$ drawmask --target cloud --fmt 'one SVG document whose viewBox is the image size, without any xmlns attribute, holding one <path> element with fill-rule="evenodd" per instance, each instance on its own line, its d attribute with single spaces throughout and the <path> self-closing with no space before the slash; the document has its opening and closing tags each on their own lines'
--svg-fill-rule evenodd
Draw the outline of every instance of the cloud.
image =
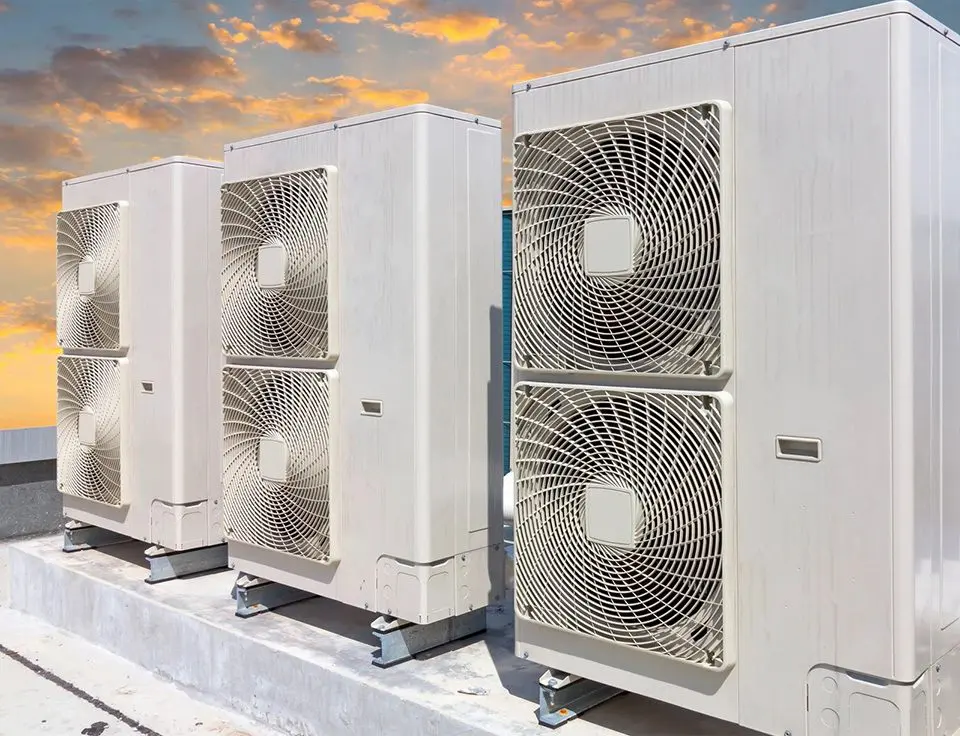
<svg viewBox="0 0 960 736">
<path fill-rule="evenodd" d="M 83 155 L 79 139 L 75 136 L 64 133 L 46 125 L 20 125 L 0 122 L 0 165 L 15 166 L 31 166 L 46 162 L 52 159 L 79 159 Z"/>
<path fill-rule="evenodd" d="M 394 31 L 420 37 L 428 37 L 455 44 L 484 41 L 492 34 L 506 25 L 501 19 L 470 11 L 460 11 L 453 13 L 427 17 L 398 24 L 387 24 L 388 28 Z"/>
<path fill-rule="evenodd" d="M 341 75 L 341 76 L 319 79 L 312 77 L 308 79 L 309 82 L 323 84 L 335 90 L 341 91 L 347 95 L 353 104 L 374 109 L 384 109 L 424 103 L 429 100 L 429 95 L 426 91 L 408 88 L 392 89 L 383 87 L 373 80 Z"/>
<path fill-rule="evenodd" d="M 747 32 L 762 25 L 763 19 L 748 17 L 732 23 L 726 27 L 717 27 L 707 21 L 686 17 L 681 20 L 681 29 L 677 30 L 668 29 L 653 39 L 652 44 L 654 48 L 662 50 L 718 39 Z"/>
<path fill-rule="evenodd" d="M 10 5 L 2 0 L 0 0 L 0 13 L 6 12 L 10 10 Z"/>
<path fill-rule="evenodd" d="M 47 68 L 39 70 L 0 70 L 0 106 L 28 111 L 31 115 L 52 115 L 74 130 L 87 123 L 101 121 L 141 130 L 168 131 L 182 125 L 185 119 L 184 113 L 156 90 L 181 90 L 211 83 L 234 84 L 243 79 L 231 57 L 218 54 L 204 47 L 147 44 L 113 50 L 65 45 L 54 52 Z"/>
<path fill-rule="evenodd" d="M 53 248 L 54 240 L 53 234 L 55 213 L 60 209 L 62 180 L 74 177 L 72 173 L 58 170 L 41 170 L 25 173 L 16 169 L 0 169 L 0 247 L 5 249 L 48 250 Z"/>
<path fill-rule="evenodd" d="M 8 302 L 0 301 L 0 339 L 9 338 L 15 336 L 28 335 L 55 336 L 56 330 L 56 320 L 54 306 L 51 300 L 41 301 L 31 297 L 18 302 Z"/>
<path fill-rule="evenodd" d="M 296 17 L 273 24 L 267 29 L 259 31 L 259 37 L 263 42 L 275 44 L 285 49 L 314 53 L 323 53 L 335 50 L 336 46 L 333 38 L 318 29 L 301 30 L 302 19 Z"/>
<path fill-rule="evenodd" d="M 260 29 L 252 22 L 237 17 L 233 17 L 222 21 L 232 27 L 233 31 L 226 27 L 218 26 L 214 23 L 208 23 L 208 33 L 222 46 L 228 49 L 255 40 L 268 44 L 275 44 L 285 49 L 317 54 L 331 52 L 337 49 L 333 38 L 318 29 L 302 30 L 302 18 L 296 17 L 274 23 L 266 28 Z"/>
</svg>

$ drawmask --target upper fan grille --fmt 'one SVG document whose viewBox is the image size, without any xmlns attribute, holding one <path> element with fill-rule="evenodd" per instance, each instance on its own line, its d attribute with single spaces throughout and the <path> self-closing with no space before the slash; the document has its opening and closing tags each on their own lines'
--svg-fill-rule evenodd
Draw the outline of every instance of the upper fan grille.
<svg viewBox="0 0 960 736">
<path fill-rule="evenodd" d="M 229 539 L 324 562 L 331 558 L 331 481 L 330 472 L 331 376 L 325 372 L 228 367 L 224 372 L 223 386 L 224 414 L 223 436 L 224 442 L 223 483 L 225 520 Z M 260 451 L 264 438 L 284 443 L 286 456 L 281 480 L 267 480 L 262 477 Z"/>
<path fill-rule="evenodd" d="M 112 359 L 71 357 L 60 356 L 57 363 L 57 464 L 58 486 L 62 493 L 80 497 L 113 506 L 121 505 L 122 496 L 121 475 L 122 379 L 118 362 Z M 90 437 L 81 437 L 84 432 L 90 433 Z"/>
<path fill-rule="evenodd" d="M 591 371 L 697 375 L 716 373 L 721 358 L 721 190 L 721 113 L 715 105 L 706 105 L 522 136 L 515 146 L 515 304 L 515 360 L 530 369 L 562 371 Z M 616 276 L 587 275 L 584 265 L 584 223 L 600 216 L 622 217 L 631 227 L 630 242 L 622 243 L 629 273 Z"/>
<path fill-rule="evenodd" d="M 118 350 L 124 347 L 121 343 L 121 257 L 126 237 L 124 218 L 127 207 L 122 203 L 116 202 L 99 206 L 60 212 L 57 217 L 57 325 L 58 339 L 63 348 Z"/>
<path fill-rule="evenodd" d="M 534 621 L 699 664 L 718 667 L 723 663 L 721 415 L 719 402 L 709 396 L 586 388 L 520 385 L 516 399 L 516 590 L 518 610 Z M 634 516 L 623 522 L 633 539 L 624 548 L 590 540 L 587 533 L 587 487 L 596 484 L 623 491 L 635 507 Z"/>
<path fill-rule="evenodd" d="M 224 345 L 227 354 L 241 356 L 322 359 L 331 357 L 329 288 L 331 246 L 330 217 L 331 172 L 324 168 L 227 184 L 222 187 L 222 290 Z M 269 279 L 265 280 L 266 264 L 264 252 L 273 255 Z"/>
</svg>

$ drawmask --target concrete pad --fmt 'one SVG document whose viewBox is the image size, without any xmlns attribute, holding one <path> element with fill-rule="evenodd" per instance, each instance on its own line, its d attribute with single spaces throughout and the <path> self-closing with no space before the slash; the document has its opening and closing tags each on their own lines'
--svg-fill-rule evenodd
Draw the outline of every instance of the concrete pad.
<svg viewBox="0 0 960 736">
<path fill-rule="evenodd" d="M 510 610 L 490 613 L 490 632 L 386 670 L 370 665 L 374 645 L 368 613 L 316 598 L 247 620 L 237 619 L 230 593 L 236 574 L 224 572 L 150 586 L 143 583 L 142 543 L 64 555 L 59 537 L 30 540 L 9 546 L 10 606 L 75 634 L 219 704 L 274 728 L 305 736 L 411 736 L 543 736 L 534 714 L 542 668 L 514 656 Z M 635 696 L 621 696 L 563 727 L 563 736 L 745 736 L 749 731 Z"/>
<path fill-rule="evenodd" d="M 44 734 L 59 736 L 100 733 L 104 736 L 122 736 L 140 734 L 157 736 L 280 736 L 240 716 L 197 701 L 172 684 L 102 649 L 20 612 L 0 608 L 0 734 L 23 735 Z"/>
</svg>

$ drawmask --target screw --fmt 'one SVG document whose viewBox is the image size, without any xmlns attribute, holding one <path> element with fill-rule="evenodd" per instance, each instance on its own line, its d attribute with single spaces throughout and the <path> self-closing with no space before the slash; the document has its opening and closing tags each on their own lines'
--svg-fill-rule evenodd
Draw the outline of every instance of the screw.
<svg viewBox="0 0 960 736">
<path fill-rule="evenodd" d="M 723 48 L 725 50 L 729 49 L 730 45 L 730 41 L 724 41 Z M 789 732 L 784 736 L 790 736 Z"/>
<path fill-rule="evenodd" d="M 532 87 L 531 83 L 527 82 L 525 86 L 526 91 L 530 91 Z"/>
<path fill-rule="evenodd" d="M 792 732 L 790 730 L 786 730 L 784 733 L 784 736 L 792 736 Z"/>
<path fill-rule="evenodd" d="M 365 609 L 369 609 L 369 605 L 368 603 L 364 603 L 364 607 Z"/>
<path fill-rule="evenodd" d="M 234 150 L 234 145 L 229 145 L 229 150 L 232 151 Z"/>
<path fill-rule="evenodd" d="M 333 123 L 333 130 L 337 130 L 338 129 L 338 125 L 337 123 Z"/>
<path fill-rule="evenodd" d="M 525 650 L 522 654 L 523 659 L 528 659 L 529 657 L 529 653 L 526 651 Z"/>
<path fill-rule="evenodd" d="M 387 608 L 387 614 L 390 615 L 392 615 L 392 609 Z"/>
<path fill-rule="evenodd" d="M 941 670 L 941 665 L 939 664 L 937 664 L 935 668 L 935 671 L 939 673 Z"/>
<path fill-rule="evenodd" d="M 468 608 L 469 608 L 470 611 L 473 611 L 474 609 L 474 605 L 472 604 L 470 604 Z"/>
<path fill-rule="evenodd" d="M 466 556 L 464 555 L 461 556 L 461 561 L 466 561 Z"/>
<path fill-rule="evenodd" d="M 479 124 L 479 117 L 476 117 L 474 121 L 475 124 Z"/>
</svg>

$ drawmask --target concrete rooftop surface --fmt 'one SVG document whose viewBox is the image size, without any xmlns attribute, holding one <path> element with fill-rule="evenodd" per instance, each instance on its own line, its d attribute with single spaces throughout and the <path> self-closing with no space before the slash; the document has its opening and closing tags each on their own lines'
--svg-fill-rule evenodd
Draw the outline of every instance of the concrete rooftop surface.
<svg viewBox="0 0 960 736">
<path fill-rule="evenodd" d="M 39 734 L 189 734 L 335 736 L 341 734 L 381 736 L 542 736 L 549 731 L 537 725 L 535 712 L 542 668 L 514 656 L 510 608 L 490 611 L 486 633 L 384 670 L 370 664 L 375 642 L 369 630 L 370 614 L 317 598 L 245 620 L 237 618 L 230 592 L 236 576 L 231 570 L 152 585 L 144 584 L 143 545 L 135 543 L 65 555 L 61 536 L 38 538 L 0 547 L 7 560 L 6 573 L 0 567 L 0 582 L 10 585 L 9 605 L 0 609 L 0 645 L 44 669 L 39 675 L 9 656 L 0 653 L 0 736 Z M 565 736 L 745 736 L 751 732 L 640 697 L 622 695 L 562 727 Z M 46 671 L 127 717 L 122 719 L 52 679 Z"/>
</svg>

